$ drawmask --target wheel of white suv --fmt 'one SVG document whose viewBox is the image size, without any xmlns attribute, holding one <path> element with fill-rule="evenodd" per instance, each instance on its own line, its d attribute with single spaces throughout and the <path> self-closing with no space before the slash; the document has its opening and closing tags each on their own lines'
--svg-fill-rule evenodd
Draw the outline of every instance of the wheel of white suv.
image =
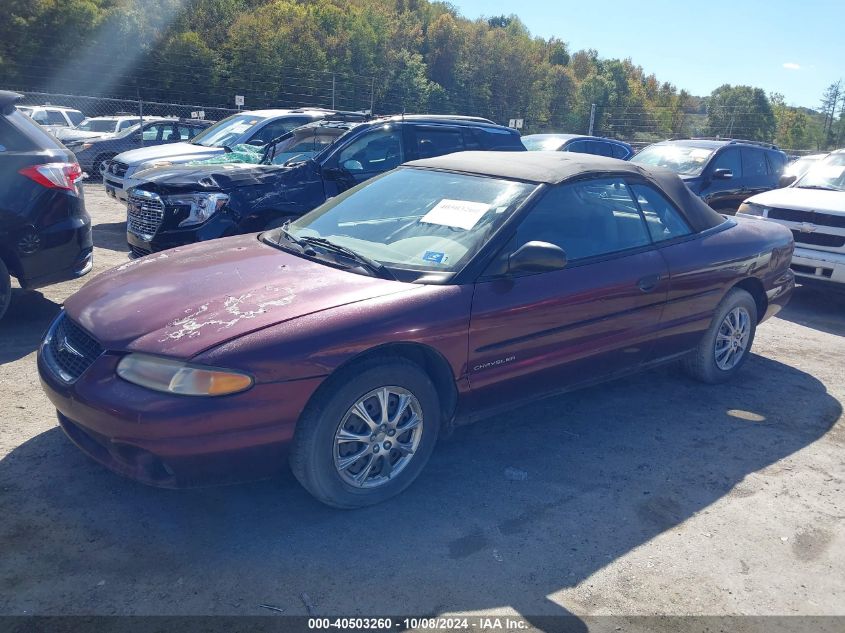
<svg viewBox="0 0 845 633">
<path fill-rule="evenodd" d="M 418 365 L 404 359 L 380 358 L 360 363 L 333 377 L 331 385 L 317 396 L 298 422 L 291 457 L 291 467 L 299 482 L 320 501 L 338 508 L 356 508 L 381 502 L 399 493 L 412 483 L 421 472 L 433 451 L 440 424 L 440 408 L 436 389 L 428 376 Z"/>
<path fill-rule="evenodd" d="M 688 374 L 697 379 L 707 383 L 719 383 L 727 381 L 737 372 L 747 359 L 754 339 L 758 317 L 756 304 L 752 296 L 745 290 L 734 287 L 723 299 L 717 308 L 710 326 L 696 349 L 684 359 L 684 367 Z"/>
</svg>

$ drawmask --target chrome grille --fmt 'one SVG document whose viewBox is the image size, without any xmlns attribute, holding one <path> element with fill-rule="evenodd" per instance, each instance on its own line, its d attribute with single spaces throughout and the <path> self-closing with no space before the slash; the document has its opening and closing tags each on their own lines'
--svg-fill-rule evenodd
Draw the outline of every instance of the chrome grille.
<svg viewBox="0 0 845 633">
<path fill-rule="evenodd" d="M 768 213 L 768 218 L 773 219 L 777 219 L 795 222 L 805 222 L 821 226 L 828 226 L 832 227 L 845 228 L 845 216 L 815 211 L 806 211 L 790 209 L 775 208 L 771 208 Z"/>
<path fill-rule="evenodd" d="M 116 176 L 121 177 L 125 176 L 129 166 L 125 163 L 117 161 L 112 161 L 109 165 L 108 172 Z"/>
<path fill-rule="evenodd" d="M 158 196 L 149 192 L 142 191 L 129 193 L 127 204 L 127 227 L 128 231 L 147 241 L 152 239 L 162 222 L 164 215 L 164 204 Z"/>
<path fill-rule="evenodd" d="M 42 354 L 47 364 L 58 377 L 65 382 L 70 383 L 78 379 L 82 374 L 104 351 L 101 345 L 92 337 L 63 313 L 51 326 L 42 348 Z"/>
</svg>

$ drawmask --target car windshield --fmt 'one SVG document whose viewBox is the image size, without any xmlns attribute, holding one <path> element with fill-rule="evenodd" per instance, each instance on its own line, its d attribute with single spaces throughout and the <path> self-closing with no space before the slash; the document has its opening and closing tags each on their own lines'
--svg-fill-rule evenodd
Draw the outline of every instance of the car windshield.
<svg viewBox="0 0 845 633">
<path fill-rule="evenodd" d="M 827 189 L 837 191 L 845 191 L 845 152 L 830 155 L 809 169 L 809 171 L 795 183 L 794 187 L 800 188 L 821 189 Z"/>
<path fill-rule="evenodd" d="M 802 176 L 824 156 L 809 156 L 800 158 L 789 164 L 785 169 L 783 175 L 788 176 L 794 176 L 799 179 Z"/>
<path fill-rule="evenodd" d="M 715 150 L 708 148 L 683 145 L 667 144 L 665 145 L 654 145 L 647 147 L 632 158 L 631 162 L 652 166 L 656 166 L 666 168 L 680 175 L 690 175 L 695 176 L 700 174 Z"/>
<path fill-rule="evenodd" d="M 85 119 L 76 129 L 81 131 L 96 132 L 114 132 L 116 125 L 116 120 L 112 119 Z"/>
<path fill-rule="evenodd" d="M 294 239 L 307 240 L 322 238 L 393 269 L 418 273 L 415 278 L 434 272 L 453 273 L 461 269 L 493 235 L 534 189 L 535 185 L 499 179 L 411 168 L 400 168 L 370 181 L 332 199 L 289 225 L 287 229 Z M 281 244 L 287 242 L 282 228 L 267 233 L 266 240 Z"/>
<path fill-rule="evenodd" d="M 566 139 L 554 136 L 534 135 L 522 137 L 523 146 L 524 145 L 528 151 L 557 151 L 565 143 Z"/>
<path fill-rule="evenodd" d="M 233 145 L 249 130 L 259 123 L 265 120 L 265 117 L 257 116 L 253 114 L 236 114 L 222 120 L 203 131 L 192 140 L 193 144 L 209 147 L 221 147 Z"/>
</svg>

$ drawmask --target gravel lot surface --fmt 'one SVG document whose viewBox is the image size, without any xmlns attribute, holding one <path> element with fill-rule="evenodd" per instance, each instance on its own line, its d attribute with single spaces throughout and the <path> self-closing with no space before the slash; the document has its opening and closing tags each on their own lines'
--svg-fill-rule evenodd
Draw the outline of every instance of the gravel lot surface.
<svg viewBox="0 0 845 633">
<path fill-rule="evenodd" d="M 713 387 L 691 382 L 671 366 L 533 405 L 459 430 L 440 445 L 419 481 L 395 501 L 356 512 L 333 511 L 313 500 L 290 476 L 237 486 L 175 491 L 148 488 L 111 474 L 79 452 L 57 428 L 54 412 L 38 384 L 34 350 L 61 302 L 84 283 L 84 279 L 28 293 L 17 290 L 0 333 L 0 614 L 269 614 L 257 605 L 275 605 L 289 615 L 307 615 L 303 592 L 317 615 L 485 613 L 537 615 L 730 614 L 845 614 L 845 419 L 845 301 L 799 288 L 788 310 L 760 327 L 752 356 L 735 384 Z M 126 260 L 124 207 L 105 197 L 100 186 L 88 185 L 87 204 L 95 223 L 95 274 Z"/>
</svg>

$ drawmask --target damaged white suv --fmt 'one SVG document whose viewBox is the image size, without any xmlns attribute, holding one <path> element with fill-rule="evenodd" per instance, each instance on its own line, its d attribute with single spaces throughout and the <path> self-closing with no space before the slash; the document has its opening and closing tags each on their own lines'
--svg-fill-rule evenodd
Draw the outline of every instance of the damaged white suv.
<svg viewBox="0 0 845 633">
<path fill-rule="evenodd" d="M 746 217 L 754 217 L 783 224 L 793 231 L 795 246 L 791 267 L 800 283 L 845 291 L 845 148 L 833 152 L 788 187 L 772 190 L 749 198 L 739 208 L 738 213 Z"/>
</svg>

